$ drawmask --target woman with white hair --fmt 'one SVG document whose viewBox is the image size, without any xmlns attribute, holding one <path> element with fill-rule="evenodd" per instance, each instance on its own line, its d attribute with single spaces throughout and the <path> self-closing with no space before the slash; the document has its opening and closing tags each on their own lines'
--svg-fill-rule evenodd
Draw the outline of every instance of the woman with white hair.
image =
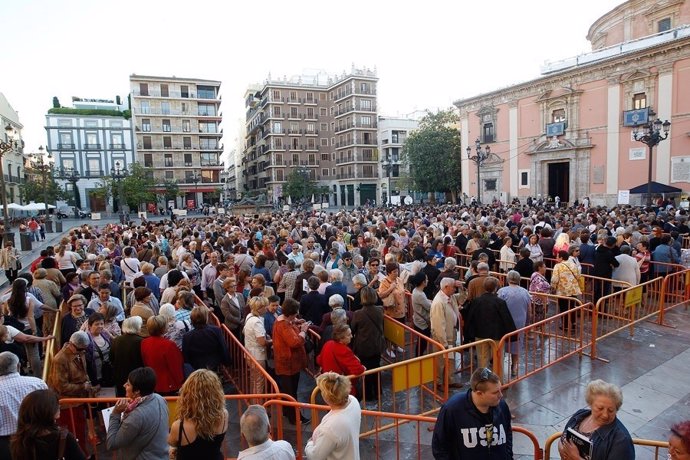
<svg viewBox="0 0 690 460">
<path fill-rule="evenodd" d="M 158 313 L 165 318 L 167 322 L 167 329 L 163 336 L 168 339 L 174 342 L 181 351 L 182 349 L 182 339 L 185 332 L 189 331 L 191 326 L 176 318 L 176 311 L 174 305 L 170 303 L 167 303 L 162 305 Z"/>
<path fill-rule="evenodd" d="M 350 310 L 353 312 L 361 309 L 361 289 L 368 285 L 367 280 L 365 274 L 359 273 L 352 278 L 352 282 L 355 289 L 355 293 L 353 295 L 353 300 L 351 301 Z"/>
<path fill-rule="evenodd" d="M 141 353 L 141 343 L 144 338 L 139 335 L 143 321 L 141 317 L 137 316 L 126 318 L 122 325 L 122 335 L 115 338 L 112 342 L 110 350 L 110 360 L 113 370 L 113 378 L 117 397 L 123 397 L 125 394 L 124 385 L 130 372 L 135 369 L 143 366 L 143 361 Z"/>
<path fill-rule="evenodd" d="M 259 296 L 254 296 L 247 302 L 251 312 L 246 318 L 243 330 L 245 340 L 244 345 L 248 351 L 261 367 L 266 368 L 268 347 L 272 342 L 265 329 L 264 322 L 264 318 L 269 302 L 267 297 Z M 251 393 L 260 394 L 264 392 L 264 374 L 252 364 L 250 371 Z"/>
<path fill-rule="evenodd" d="M 592 441 L 591 460 L 615 460 L 622 459 L 635 460 L 635 451 L 631 436 L 625 426 L 617 417 L 617 413 L 622 405 L 623 399 L 621 389 L 616 385 L 600 380 L 593 380 L 587 386 L 585 398 L 588 408 L 578 410 L 569 420 L 564 429 L 564 433 L 559 443 L 558 448 L 561 459 L 568 460 L 578 460 L 582 458 L 577 446 L 572 442 L 568 440 L 567 433 L 569 428 Z"/>
</svg>

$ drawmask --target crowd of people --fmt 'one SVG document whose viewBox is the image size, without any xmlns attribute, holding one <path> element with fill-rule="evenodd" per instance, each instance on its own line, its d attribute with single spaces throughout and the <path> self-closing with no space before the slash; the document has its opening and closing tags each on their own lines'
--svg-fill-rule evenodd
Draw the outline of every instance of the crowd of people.
<svg viewBox="0 0 690 460">
<path fill-rule="evenodd" d="M 347 398 L 327 385 L 341 386 L 335 375 L 357 375 L 380 366 L 382 356 L 394 361 L 405 351 L 384 338 L 384 315 L 409 326 L 446 347 L 482 339 L 500 340 L 504 335 L 545 318 L 549 313 L 548 292 L 567 298 L 582 295 L 582 272 L 613 280 L 597 286 L 599 297 L 628 283 L 636 285 L 681 263 L 681 238 L 689 232 L 686 212 L 668 207 L 660 209 L 616 208 L 548 208 L 515 204 L 509 207 L 436 206 L 363 209 L 333 213 L 308 212 L 243 216 L 213 216 L 75 228 L 54 247 L 47 247 L 26 273 L 14 273 L 10 292 L 1 299 L 5 312 L 0 330 L 1 350 L 16 354 L 23 375 L 41 376 L 43 348 L 57 321 L 63 348 L 55 356 L 46 383 L 61 398 L 95 396 L 102 387 L 115 387 L 116 394 L 129 402 L 115 407 L 123 417 L 112 417 L 108 429 L 108 448 L 135 449 L 135 444 L 119 437 L 115 419 L 136 421 L 126 413 L 153 413 L 160 404 L 154 395 L 182 395 L 192 376 L 203 374 L 209 399 L 223 382 L 223 369 L 233 367 L 225 338 L 213 315 L 244 345 L 253 359 L 250 378 L 252 393 L 265 393 L 265 374 L 273 375 L 282 392 L 297 398 L 302 373 L 312 355 L 324 376 L 319 384 L 325 401 L 338 412 L 358 399 L 377 400 L 381 391 L 375 378 L 355 379 L 347 388 Z M 196 420 L 191 408 L 167 438 L 182 456 L 200 433 L 204 450 L 213 448 L 227 425 L 227 416 L 215 411 L 213 420 Z M 247 423 L 263 431 L 267 426 L 259 409 L 248 412 Z M 512 374 L 518 373 L 522 337 L 510 349 Z M 490 364 L 490 349 L 480 347 L 478 358 L 482 369 Z M 287 421 L 309 423 L 307 416 L 286 409 Z M 14 248 L 7 246 L 0 251 L 0 263 L 13 260 Z M 312 445 L 313 459 L 322 453 L 316 432 Z M 63 418 L 75 420 L 75 409 L 62 406 Z M 561 328 L 575 327 L 575 318 L 565 317 Z M 152 435 L 150 444 L 165 448 L 166 442 Z M 439 359 L 439 384 L 443 384 L 444 359 Z M 505 272 L 505 286 L 491 272 Z M 421 340 L 416 353 L 430 352 Z M 569 309 L 568 301 L 559 301 L 560 312 Z M 323 339 L 315 344 L 310 329 Z M 68 311 L 62 316 L 59 309 L 63 302 Z M 86 436 L 77 437 L 82 448 Z"/>
</svg>

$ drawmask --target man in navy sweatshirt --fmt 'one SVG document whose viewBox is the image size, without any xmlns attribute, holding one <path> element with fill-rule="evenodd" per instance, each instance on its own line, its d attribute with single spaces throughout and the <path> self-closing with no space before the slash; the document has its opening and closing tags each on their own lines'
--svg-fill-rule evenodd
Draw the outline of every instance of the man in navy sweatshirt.
<svg viewBox="0 0 690 460">
<path fill-rule="evenodd" d="M 513 445 L 510 409 L 502 398 L 500 378 L 487 368 L 478 368 L 471 377 L 470 384 L 471 389 L 466 392 L 454 395 L 441 408 L 435 427 L 432 440 L 432 450 L 435 460 L 480 460 L 513 460 Z"/>
</svg>

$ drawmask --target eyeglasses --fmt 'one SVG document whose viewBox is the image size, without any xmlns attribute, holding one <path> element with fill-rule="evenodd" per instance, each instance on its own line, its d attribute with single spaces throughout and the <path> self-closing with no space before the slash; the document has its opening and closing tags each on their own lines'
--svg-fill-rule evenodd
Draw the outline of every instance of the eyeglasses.
<svg viewBox="0 0 690 460">
<path fill-rule="evenodd" d="M 490 378 L 493 373 L 489 368 L 483 368 L 480 374 L 479 379 L 480 382 L 485 381 L 486 381 Z"/>
</svg>

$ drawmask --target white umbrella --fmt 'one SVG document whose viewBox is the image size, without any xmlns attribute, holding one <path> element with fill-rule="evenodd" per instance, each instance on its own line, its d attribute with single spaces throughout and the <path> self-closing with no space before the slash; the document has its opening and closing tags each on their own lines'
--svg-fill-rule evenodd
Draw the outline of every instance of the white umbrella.
<svg viewBox="0 0 690 460">
<path fill-rule="evenodd" d="M 21 210 L 30 211 L 38 211 L 45 210 L 45 203 L 40 203 L 30 202 L 29 204 L 24 206 Z M 49 208 L 53 208 L 56 206 L 48 205 Z"/>
<path fill-rule="evenodd" d="M 8 209 L 17 210 L 24 210 L 24 208 L 20 205 L 16 203 L 10 203 L 6 205 Z"/>
</svg>

